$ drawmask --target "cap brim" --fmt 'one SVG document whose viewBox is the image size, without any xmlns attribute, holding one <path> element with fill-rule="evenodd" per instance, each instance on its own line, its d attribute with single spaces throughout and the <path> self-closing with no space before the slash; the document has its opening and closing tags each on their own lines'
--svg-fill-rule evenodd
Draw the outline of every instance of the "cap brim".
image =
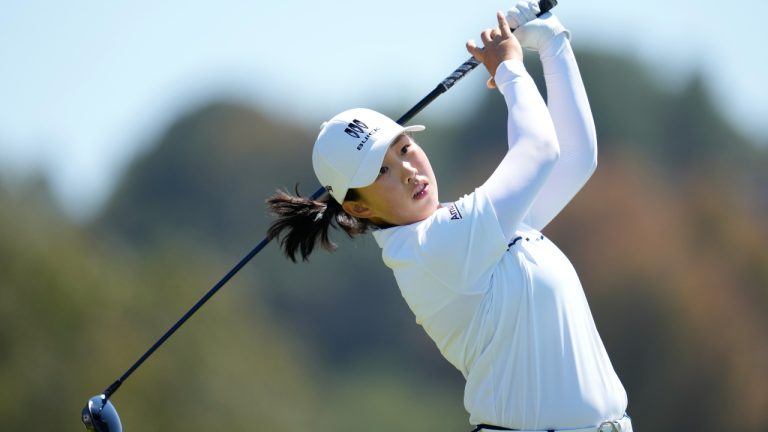
<svg viewBox="0 0 768 432">
<path fill-rule="evenodd" d="M 418 132 L 423 131 L 426 129 L 424 125 L 410 125 L 412 126 L 407 126 L 403 128 L 404 133 L 405 132 Z"/>
<path fill-rule="evenodd" d="M 378 141 L 376 145 L 369 150 L 368 154 L 362 162 L 357 172 L 350 181 L 349 188 L 358 188 L 367 186 L 371 184 L 375 181 L 379 174 L 382 163 L 388 149 L 394 140 L 404 132 L 418 132 L 427 129 L 422 125 L 413 125 L 404 127 L 385 140 Z"/>
</svg>

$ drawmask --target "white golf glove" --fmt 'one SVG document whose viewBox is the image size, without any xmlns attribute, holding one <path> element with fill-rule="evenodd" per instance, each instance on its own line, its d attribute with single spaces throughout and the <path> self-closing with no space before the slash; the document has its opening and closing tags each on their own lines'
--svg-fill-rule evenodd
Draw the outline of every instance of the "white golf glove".
<svg viewBox="0 0 768 432">
<path fill-rule="evenodd" d="M 514 30 L 532 20 L 536 19 L 536 15 L 540 12 L 538 1 L 530 0 L 519 1 L 514 7 L 507 12 L 506 17 L 510 27 Z"/>
<path fill-rule="evenodd" d="M 570 33 L 560 22 L 555 16 L 548 12 L 537 18 L 536 15 L 540 10 L 537 1 L 529 0 L 525 0 L 517 3 L 507 14 L 507 19 L 522 47 L 528 49 L 538 51 L 556 36 L 561 33 L 565 33 L 567 38 L 570 39 Z"/>
</svg>

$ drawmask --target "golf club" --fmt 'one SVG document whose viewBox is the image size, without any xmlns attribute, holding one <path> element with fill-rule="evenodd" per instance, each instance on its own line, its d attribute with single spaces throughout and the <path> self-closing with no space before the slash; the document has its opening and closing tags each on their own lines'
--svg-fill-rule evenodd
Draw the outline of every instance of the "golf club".
<svg viewBox="0 0 768 432">
<path fill-rule="evenodd" d="M 172 335 L 258 253 L 270 242 L 271 238 L 267 236 L 246 255 L 199 300 L 164 334 L 119 378 L 106 388 L 102 394 L 91 397 L 86 404 L 82 411 L 82 420 L 87 430 L 99 432 L 122 432 L 122 426 L 117 411 L 109 399 L 136 369 L 140 366 Z M 403 126 L 440 95 L 452 87 L 458 81 L 480 64 L 477 60 L 471 57 L 446 78 L 431 92 L 396 121 Z M 541 0 L 538 4 L 542 15 L 557 5 L 557 0 Z M 322 187 L 310 196 L 310 200 L 315 200 L 328 191 Z"/>
</svg>

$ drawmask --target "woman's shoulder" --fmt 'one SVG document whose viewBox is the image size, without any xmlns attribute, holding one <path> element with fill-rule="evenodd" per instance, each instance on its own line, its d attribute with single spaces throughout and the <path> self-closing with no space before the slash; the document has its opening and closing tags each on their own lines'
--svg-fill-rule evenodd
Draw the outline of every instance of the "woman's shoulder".
<svg viewBox="0 0 768 432">
<path fill-rule="evenodd" d="M 477 190 L 453 202 L 444 203 L 429 217 L 413 224 L 394 227 L 375 231 L 373 235 L 386 256 L 442 256 L 454 254 L 460 255 L 472 249 L 502 245 L 507 245 L 494 211 L 482 190 Z"/>
<path fill-rule="evenodd" d="M 382 257 L 386 265 L 397 273 L 399 283 L 406 281 L 427 279 L 439 281 L 439 285 L 452 287 L 452 291 L 463 292 L 469 287 L 474 287 L 478 281 L 488 274 L 501 259 L 507 248 L 508 243 L 492 210 L 488 211 L 483 193 L 475 191 L 451 203 L 444 204 L 428 218 L 414 224 L 380 230 L 373 233 L 382 249 Z"/>
<path fill-rule="evenodd" d="M 452 202 L 444 202 L 428 217 L 420 221 L 409 224 L 374 230 L 373 235 L 381 247 L 391 241 L 397 240 L 404 241 L 410 239 L 416 241 L 420 240 L 430 230 L 439 227 L 446 227 L 450 228 L 452 225 L 457 228 L 456 223 L 450 222 L 460 221 L 475 214 L 475 209 L 479 206 L 483 205 L 485 195 L 480 190 L 476 190 L 471 193 L 467 194 Z"/>
</svg>

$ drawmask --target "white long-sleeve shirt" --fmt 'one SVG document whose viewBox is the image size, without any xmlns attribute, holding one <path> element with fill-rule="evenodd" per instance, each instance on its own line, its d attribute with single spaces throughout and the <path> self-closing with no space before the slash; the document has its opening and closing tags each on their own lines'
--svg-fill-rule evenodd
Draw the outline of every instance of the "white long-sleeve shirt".
<svg viewBox="0 0 768 432">
<path fill-rule="evenodd" d="M 595 326 L 581 283 L 568 259 L 539 230 L 555 217 L 587 180 L 595 168 L 596 148 L 591 114 L 570 45 L 564 36 L 558 36 L 541 52 L 549 99 L 549 111 L 521 62 L 510 60 L 500 65 L 494 78 L 507 103 L 509 150 L 490 178 L 472 193 L 451 204 L 445 205 L 424 221 L 374 232 L 385 263 L 392 269 L 402 293 L 416 317 L 443 354 L 466 377 L 465 404 L 472 424 L 490 424 L 519 429 L 556 429 L 586 427 L 622 417 L 627 405 L 626 393 L 614 371 Z"/>
</svg>

